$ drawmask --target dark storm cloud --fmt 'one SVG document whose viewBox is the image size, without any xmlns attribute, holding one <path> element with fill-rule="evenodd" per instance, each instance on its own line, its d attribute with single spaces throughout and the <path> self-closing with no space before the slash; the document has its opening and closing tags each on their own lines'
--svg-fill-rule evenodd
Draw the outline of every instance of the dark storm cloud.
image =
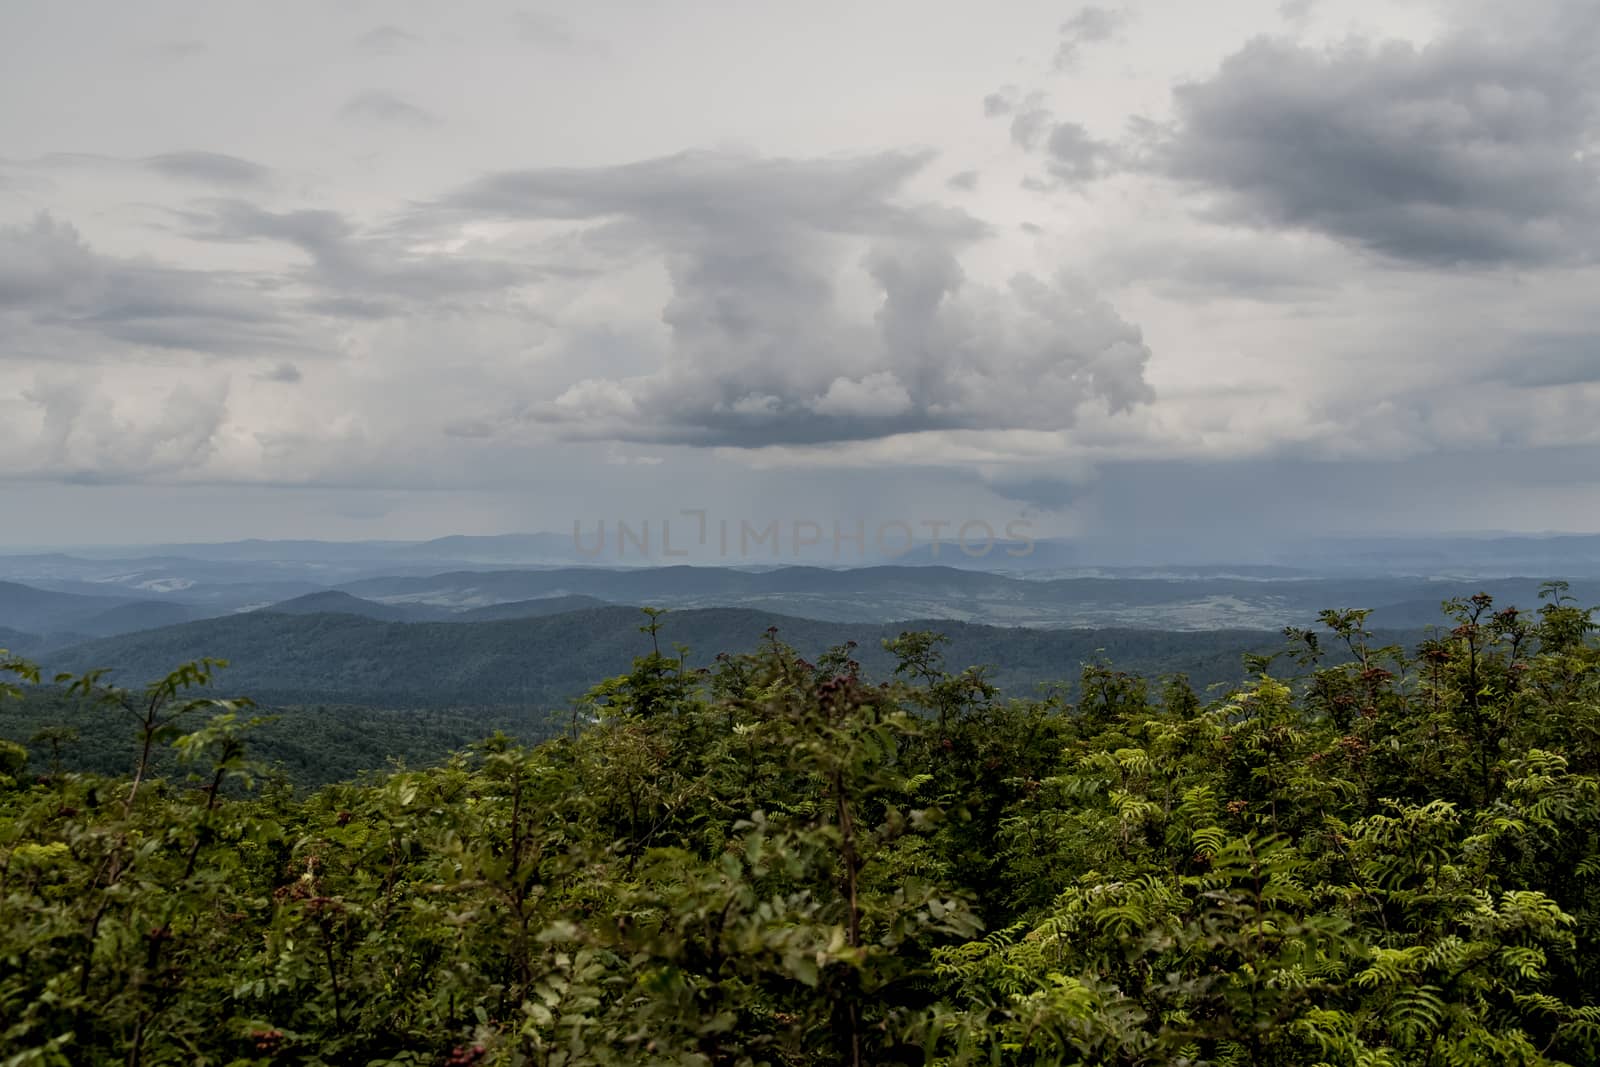
<svg viewBox="0 0 1600 1067">
<path fill-rule="evenodd" d="M 1175 90 L 1176 128 L 1153 158 L 1157 169 L 1215 197 L 1219 217 L 1265 227 L 1295 227 L 1316 231 L 1401 261 L 1434 266 L 1538 265 L 1592 259 L 1600 218 L 1600 5 L 1551 2 L 1500 16 L 1503 26 L 1476 19 L 1422 49 L 1402 42 L 1350 43 L 1324 50 L 1266 38 L 1255 40 L 1225 61 L 1214 77 Z"/>
<path fill-rule="evenodd" d="M 1131 19 L 1130 13 L 1124 10 L 1088 5 L 1060 26 L 1061 40 L 1054 61 L 1057 70 L 1068 70 L 1076 65 L 1085 46 L 1102 43 L 1115 38 Z"/>
<path fill-rule="evenodd" d="M 792 160 L 695 153 L 615 167 L 508 172 L 484 177 L 432 208 L 461 215 L 603 223 L 665 259 L 673 294 L 661 313 L 671 344 L 659 372 L 632 378 L 591 378 L 530 409 L 530 415 L 580 436 L 737 447 L 864 440 L 913 431 L 962 427 L 1055 428 L 1070 425 L 1083 402 L 1124 410 L 1152 398 L 1142 372 L 1149 355 L 1138 330 L 1076 281 L 1018 275 L 1000 289 L 970 283 L 958 255 L 989 229 L 962 211 L 905 202 L 901 190 L 930 160 L 926 153 L 890 152 L 848 159 Z M 847 312 L 851 296 L 866 294 L 879 309 L 870 320 Z"/>
<path fill-rule="evenodd" d="M 222 272 L 192 271 L 98 254 L 87 245 L 73 227 L 42 214 L 26 225 L 0 228 L 0 337 L 16 338 L 31 330 L 67 331 L 63 356 L 76 358 L 71 336 L 92 336 L 138 345 L 229 355 L 308 347 L 297 326 L 280 314 L 273 303 L 241 279 Z M 30 354 L 44 354 L 29 345 Z"/>
<path fill-rule="evenodd" d="M 418 128 L 436 125 L 439 120 L 435 115 L 387 90 L 372 89 L 356 94 L 340 109 L 340 116 L 345 119 Z"/>
</svg>

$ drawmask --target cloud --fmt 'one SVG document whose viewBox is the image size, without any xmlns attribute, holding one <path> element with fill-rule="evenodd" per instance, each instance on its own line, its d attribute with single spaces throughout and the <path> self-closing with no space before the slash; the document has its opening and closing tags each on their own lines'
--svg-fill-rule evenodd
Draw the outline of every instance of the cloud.
<svg viewBox="0 0 1600 1067">
<path fill-rule="evenodd" d="M 824 393 L 811 407 L 818 415 L 874 418 L 889 418 L 902 415 L 912 409 L 914 403 L 906 389 L 891 371 L 878 371 L 858 379 L 843 377 L 834 378 Z"/>
<path fill-rule="evenodd" d="M 1118 166 L 1119 152 L 1115 146 L 1092 137 L 1081 124 L 1067 121 L 1056 122 L 1044 142 L 1044 150 L 1048 168 L 1052 176 L 1065 183 L 1079 183 L 1091 180 Z"/>
<path fill-rule="evenodd" d="M 1041 154 L 1052 181 L 1064 184 L 1081 184 L 1120 169 L 1127 154 L 1124 147 L 1092 137 L 1082 124 L 1059 119 L 1045 103 L 1043 95 L 1035 92 L 1013 109 L 1009 132 L 1013 143 L 1027 152 Z M 1035 187 L 1044 187 L 1046 183 L 1036 183 Z"/>
<path fill-rule="evenodd" d="M 979 172 L 975 170 L 964 170 L 949 177 L 946 182 L 948 187 L 957 191 L 970 192 L 977 188 L 980 178 Z"/>
<path fill-rule="evenodd" d="M 143 166 L 167 177 L 222 185 L 243 186 L 254 186 L 266 183 L 273 173 L 269 168 L 237 157 L 214 152 L 188 151 L 169 153 L 147 157 L 140 161 Z"/>
<path fill-rule="evenodd" d="M 693 152 L 612 167 L 572 168 L 500 172 L 472 182 L 439 203 L 446 208 L 505 217 L 579 220 L 621 216 L 652 227 L 675 230 L 684 238 L 710 237 L 720 230 L 747 226 L 755 236 L 770 231 L 874 234 L 884 236 L 938 233 L 954 237 L 977 238 L 986 228 L 965 212 L 937 207 L 900 205 L 892 199 L 901 186 L 932 159 L 927 151 L 890 151 L 857 158 L 796 160 L 742 156 L 713 152 Z"/>
<path fill-rule="evenodd" d="M 1044 104 L 1042 94 L 1030 94 L 1026 100 L 1012 109 L 1013 118 L 1009 128 L 1012 143 L 1025 150 L 1032 151 L 1038 148 L 1055 124 L 1054 113 Z"/>
<path fill-rule="evenodd" d="M 1154 156 L 1155 168 L 1209 197 L 1215 217 L 1242 224 L 1312 230 L 1396 260 L 1433 267 L 1557 264 L 1592 259 L 1600 222 L 1600 7 L 1585 3 L 1552 2 L 1491 18 L 1470 17 L 1423 48 L 1399 41 L 1348 41 L 1332 48 L 1315 48 L 1259 37 L 1228 58 L 1214 76 L 1175 90 L 1176 126 Z"/>
<path fill-rule="evenodd" d="M 1094 6 L 1086 6 L 1060 27 L 1061 40 L 1054 61 L 1055 68 L 1059 71 L 1071 70 L 1077 65 L 1086 46 L 1107 42 L 1115 38 L 1131 20 L 1131 13 L 1125 10 Z"/>
<path fill-rule="evenodd" d="M 361 92 L 352 97 L 340 110 L 340 114 L 344 119 L 418 128 L 432 127 L 441 121 L 434 114 L 403 99 L 394 93 L 386 90 L 371 89 Z"/>
<path fill-rule="evenodd" d="M 132 159 L 82 152 L 59 152 L 24 161 L 14 161 L 14 165 L 44 171 L 76 170 L 122 172 L 136 169 L 178 181 L 238 187 L 266 186 L 273 179 L 273 169 L 248 160 L 217 152 L 187 150 L 164 153 Z"/>
<path fill-rule="evenodd" d="M 74 227 L 47 214 L 0 230 L 0 405 L 0 451 L 8 460 L 0 477 L 36 481 L 414 484 L 464 477 L 461 450 L 427 452 L 414 442 L 441 441 L 445 426 L 498 403 L 512 385 L 554 393 L 569 383 L 522 359 L 545 329 L 519 287 L 539 276 L 531 249 L 443 231 L 417 234 L 400 225 L 366 226 L 337 211 L 271 210 L 244 200 L 195 200 L 174 214 L 183 226 L 157 232 L 163 259 L 121 257 L 90 244 Z M 310 374 L 307 359 L 317 364 L 315 392 L 293 388 Z"/>
<path fill-rule="evenodd" d="M 146 397 L 117 392 L 91 380 L 56 378 L 47 378 L 22 391 L 21 421 L 32 422 L 38 433 L 17 451 L 8 474 L 83 484 L 108 484 L 180 474 L 202 466 L 213 454 L 228 414 L 226 383 L 184 384 L 165 391 L 145 389 Z"/>
<path fill-rule="evenodd" d="M 272 241 L 296 247 L 310 258 L 310 265 L 297 278 L 316 293 L 307 306 L 317 313 L 356 319 L 383 319 L 420 304 L 438 304 L 460 297 L 495 293 L 533 281 L 543 273 L 538 267 L 509 259 L 474 256 L 465 251 L 420 250 L 400 232 L 367 233 L 341 213 L 325 210 L 274 212 L 240 199 L 214 200 L 186 213 L 191 238 L 224 242 Z"/>
<path fill-rule="evenodd" d="M 305 338 L 272 301 L 250 285 L 224 272 L 192 271 L 99 254 L 92 250 L 73 227 L 42 213 L 29 224 L 0 228 L 0 338 L 10 342 L 5 353 L 19 358 L 46 346 L 69 355 L 79 347 L 71 338 L 90 336 L 137 345 L 221 355 L 242 355 L 308 347 Z M 47 346 L 44 334 L 66 335 Z"/>
<path fill-rule="evenodd" d="M 1121 413 L 1153 399 L 1143 371 L 1150 354 L 1138 331 L 1078 280 L 1017 274 L 999 286 L 969 279 L 959 255 L 989 235 L 989 229 L 963 212 L 905 201 L 902 188 L 930 161 L 925 153 L 892 152 L 852 158 L 795 161 L 699 152 L 610 168 L 521 171 L 491 175 L 459 190 L 435 209 L 489 217 L 605 223 L 640 249 L 662 259 L 672 290 L 661 313 L 666 345 L 659 369 L 642 375 L 587 378 L 548 401 L 530 404 L 529 416 L 575 435 L 695 445 L 744 447 L 863 440 L 930 429 L 1070 426 L 1083 406 Z"/>
</svg>

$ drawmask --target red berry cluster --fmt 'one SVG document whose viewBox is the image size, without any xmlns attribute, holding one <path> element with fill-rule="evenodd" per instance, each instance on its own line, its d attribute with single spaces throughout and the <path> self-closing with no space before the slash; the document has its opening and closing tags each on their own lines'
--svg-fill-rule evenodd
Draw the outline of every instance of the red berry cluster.
<svg viewBox="0 0 1600 1067">
<path fill-rule="evenodd" d="M 449 1058 L 445 1061 L 448 1067 L 469 1067 L 480 1062 L 488 1051 L 482 1043 L 473 1045 L 469 1048 L 458 1046 L 454 1048 Z"/>
</svg>

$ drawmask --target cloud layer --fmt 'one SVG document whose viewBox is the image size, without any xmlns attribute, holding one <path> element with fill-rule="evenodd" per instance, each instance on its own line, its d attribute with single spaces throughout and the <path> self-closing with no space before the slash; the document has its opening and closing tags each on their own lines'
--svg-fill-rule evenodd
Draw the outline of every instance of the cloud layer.
<svg viewBox="0 0 1600 1067">
<path fill-rule="evenodd" d="M 0 482 L 16 486 L 252 486 L 339 496 L 343 514 L 385 515 L 391 492 L 482 492 L 502 511 L 547 498 L 680 501 L 692 489 L 787 508 L 805 485 L 851 485 L 850 508 L 917 499 L 938 511 L 1037 507 L 1072 522 L 1155 522 L 1137 503 L 1185 482 L 1233 501 L 1231 522 L 1289 521 L 1245 483 L 1309 501 L 1318 469 L 1380 524 L 1403 517 L 1403 492 L 1487 452 L 1539 458 L 1600 447 L 1592 412 L 1600 401 L 1600 8 L 1587 1 L 1333 4 L 1244 0 L 1140 15 L 1135 8 L 1017 3 L 978 23 L 950 7 L 899 0 L 841 8 L 826 26 L 802 10 L 733 6 L 538 9 L 492 0 L 466 14 L 344 5 L 272 15 L 194 3 L 179 43 L 125 5 L 96 6 L 95 35 L 44 10 L 0 9 L 0 40 L 30 40 L 0 72 L 7 150 L 0 175 Z M 1550 523 L 1576 521 L 1588 498 L 1497 482 L 1486 495 L 1533 502 Z M 1355 468 L 1379 482 L 1368 501 L 1353 490 Z"/>
</svg>

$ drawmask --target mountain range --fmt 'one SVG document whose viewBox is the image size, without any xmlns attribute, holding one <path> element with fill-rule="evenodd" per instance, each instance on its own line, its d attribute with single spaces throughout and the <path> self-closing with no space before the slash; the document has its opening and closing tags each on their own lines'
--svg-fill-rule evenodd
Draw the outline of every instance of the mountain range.
<svg viewBox="0 0 1600 1067">
<path fill-rule="evenodd" d="M 398 622 L 352 614 L 253 612 L 90 641 L 43 657 L 48 670 L 74 672 L 107 667 L 113 680 L 130 687 L 160 676 L 177 664 L 205 656 L 228 660 L 223 689 L 263 700 L 299 704 L 318 701 L 393 707 L 514 706 L 559 707 L 600 679 L 628 671 L 633 658 L 650 650 L 638 608 L 604 607 L 539 617 L 473 622 Z M 921 619 L 903 624 L 824 622 L 743 609 L 713 608 L 668 613 L 662 635 L 663 651 L 688 646 L 688 667 L 703 667 L 717 652 L 753 649 L 773 627 L 780 638 L 809 659 L 850 640 L 857 643 L 856 655 L 870 675 L 886 679 L 895 665 L 882 642 L 909 629 L 934 629 L 946 635 L 951 664 L 991 664 L 995 682 L 1015 692 L 1076 678 L 1085 662 L 1106 658 L 1120 668 L 1157 674 L 1185 672 L 1198 684 L 1240 680 L 1242 651 L 1270 651 L 1283 644 L 1279 635 L 1257 631 L 1164 632 L 1135 630 L 1015 629 Z"/>
<path fill-rule="evenodd" d="M 800 566 L 761 570 L 680 566 L 658 568 L 528 568 L 369 576 L 338 584 L 223 582 L 155 588 L 73 582 L 67 590 L 0 580 L 0 626 L 24 635 L 10 642 L 18 647 L 62 648 L 92 639 L 262 610 L 290 615 L 349 614 L 386 622 L 464 623 L 525 618 L 609 605 L 649 605 L 676 609 L 741 608 L 830 622 L 897 623 L 918 619 L 1043 628 L 1131 628 L 1151 630 L 1269 629 L 1309 624 L 1324 607 L 1373 608 L 1373 625 L 1408 629 L 1438 622 L 1440 601 L 1484 591 L 1501 603 L 1536 607 L 1541 580 L 1533 578 L 1477 579 L 1206 574 L 1183 576 L 1034 578 L 942 567 L 885 566 L 842 570 Z M 1600 596 L 1600 582 L 1582 579 L 1572 584 L 1572 595 L 1587 603 Z"/>
</svg>

